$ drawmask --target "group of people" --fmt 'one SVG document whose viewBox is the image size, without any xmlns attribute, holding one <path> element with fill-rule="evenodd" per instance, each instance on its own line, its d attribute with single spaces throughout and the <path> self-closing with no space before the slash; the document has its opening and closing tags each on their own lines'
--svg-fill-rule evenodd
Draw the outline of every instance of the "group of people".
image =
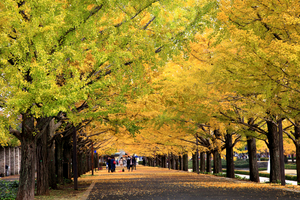
<svg viewBox="0 0 300 200">
<path fill-rule="evenodd" d="M 107 160 L 107 164 L 108 172 L 115 172 L 116 164 L 117 164 L 114 158 L 115 157 L 108 157 Z"/>
<path fill-rule="evenodd" d="M 126 167 L 128 171 L 128 172 L 133 171 L 134 168 L 136 171 L 136 158 L 133 156 L 129 156 L 126 158 L 121 157 L 117 164 L 117 161 L 113 158 L 115 157 L 108 157 L 107 160 L 107 164 L 108 172 L 115 172 L 116 166 L 118 164 L 123 168 L 122 171 L 124 171 L 124 167 Z"/>
</svg>

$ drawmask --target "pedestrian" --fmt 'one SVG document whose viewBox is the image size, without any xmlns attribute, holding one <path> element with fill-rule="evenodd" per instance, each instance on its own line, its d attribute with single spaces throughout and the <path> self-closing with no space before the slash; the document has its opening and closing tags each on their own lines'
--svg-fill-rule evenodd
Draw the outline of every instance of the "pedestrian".
<svg viewBox="0 0 300 200">
<path fill-rule="evenodd" d="M 115 161 L 114 157 L 112 157 L 111 162 L 111 172 L 115 172 L 116 165 L 116 161 Z"/>
<path fill-rule="evenodd" d="M 107 162 L 108 172 L 112 171 L 111 170 L 111 158 L 109 157 L 107 158 Z"/>
<path fill-rule="evenodd" d="M 136 159 L 134 155 L 132 159 L 133 168 L 136 170 Z"/>
<path fill-rule="evenodd" d="M 9 166 L 7 165 L 5 165 L 5 168 L 6 176 L 9 176 Z"/>
<path fill-rule="evenodd" d="M 121 157 L 119 162 L 121 169 L 123 166 L 123 157 Z"/>
<path fill-rule="evenodd" d="M 130 166 L 132 172 L 133 170 L 133 157 L 130 157 Z"/>
<path fill-rule="evenodd" d="M 127 165 L 128 173 L 130 171 L 130 167 L 131 159 L 129 156 L 127 159 Z"/>
</svg>

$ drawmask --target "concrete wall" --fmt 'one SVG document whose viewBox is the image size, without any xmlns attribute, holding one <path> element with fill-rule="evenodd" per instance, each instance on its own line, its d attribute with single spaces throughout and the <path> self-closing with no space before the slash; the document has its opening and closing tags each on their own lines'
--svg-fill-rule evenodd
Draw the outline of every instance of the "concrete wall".
<svg viewBox="0 0 300 200">
<path fill-rule="evenodd" d="M 20 170 L 21 158 L 21 152 L 19 147 L 0 147 L 0 174 L 2 174 L 6 176 L 6 172 L 5 165 L 8 165 L 9 167 L 9 175 L 12 175 L 19 174 Z"/>
</svg>

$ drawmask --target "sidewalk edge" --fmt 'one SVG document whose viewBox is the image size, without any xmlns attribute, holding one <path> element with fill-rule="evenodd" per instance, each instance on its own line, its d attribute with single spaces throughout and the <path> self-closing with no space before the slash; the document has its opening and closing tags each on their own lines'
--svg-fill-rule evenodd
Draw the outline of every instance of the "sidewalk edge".
<svg viewBox="0 0 300 200">
<path fill-rule="evenodd" d="M 92 182 L 92 183 L 87 190 L 88 191 L 85 191 L 83 195 L 80 199 L 81 200 L 86 200 L 88 197 L 95 184 L 95 182 Z"/>
</svg>

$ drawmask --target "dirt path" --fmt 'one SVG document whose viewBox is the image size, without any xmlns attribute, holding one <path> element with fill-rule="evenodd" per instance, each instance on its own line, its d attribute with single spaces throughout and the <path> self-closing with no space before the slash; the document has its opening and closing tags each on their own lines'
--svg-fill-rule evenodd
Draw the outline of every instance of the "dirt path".
<svg viewBox="0 0 300 200">
<path fill-rule="evenodd" d="M 243 200 L 247 199 L 251 200 L 256 199 L 272 200 L 277 199 L 300 199 L 299 186 L 287 186 L 283 187 L 278 185 L 274 185 L 258 183 L 254 183 L 247 181 L 243 181 L 210 175 L 205 175 L 166 169 L 140 166 L 132 172 L 122 172 L 118 167 L 115 173 L 108 173 L 104 170 L 96 172 L 94 176 L 87 175 L 82 177 L 80 180 L 91 180 L 94 184 L 87 196 L 87 200 L 108 199 L 112 200 L 117 199 L 142 200 L 163 200 L 188 199 L 193 200 L 204 199 L 209 200 L 213 199 L 222 200 L 228 199 Z"/>
</svg>

